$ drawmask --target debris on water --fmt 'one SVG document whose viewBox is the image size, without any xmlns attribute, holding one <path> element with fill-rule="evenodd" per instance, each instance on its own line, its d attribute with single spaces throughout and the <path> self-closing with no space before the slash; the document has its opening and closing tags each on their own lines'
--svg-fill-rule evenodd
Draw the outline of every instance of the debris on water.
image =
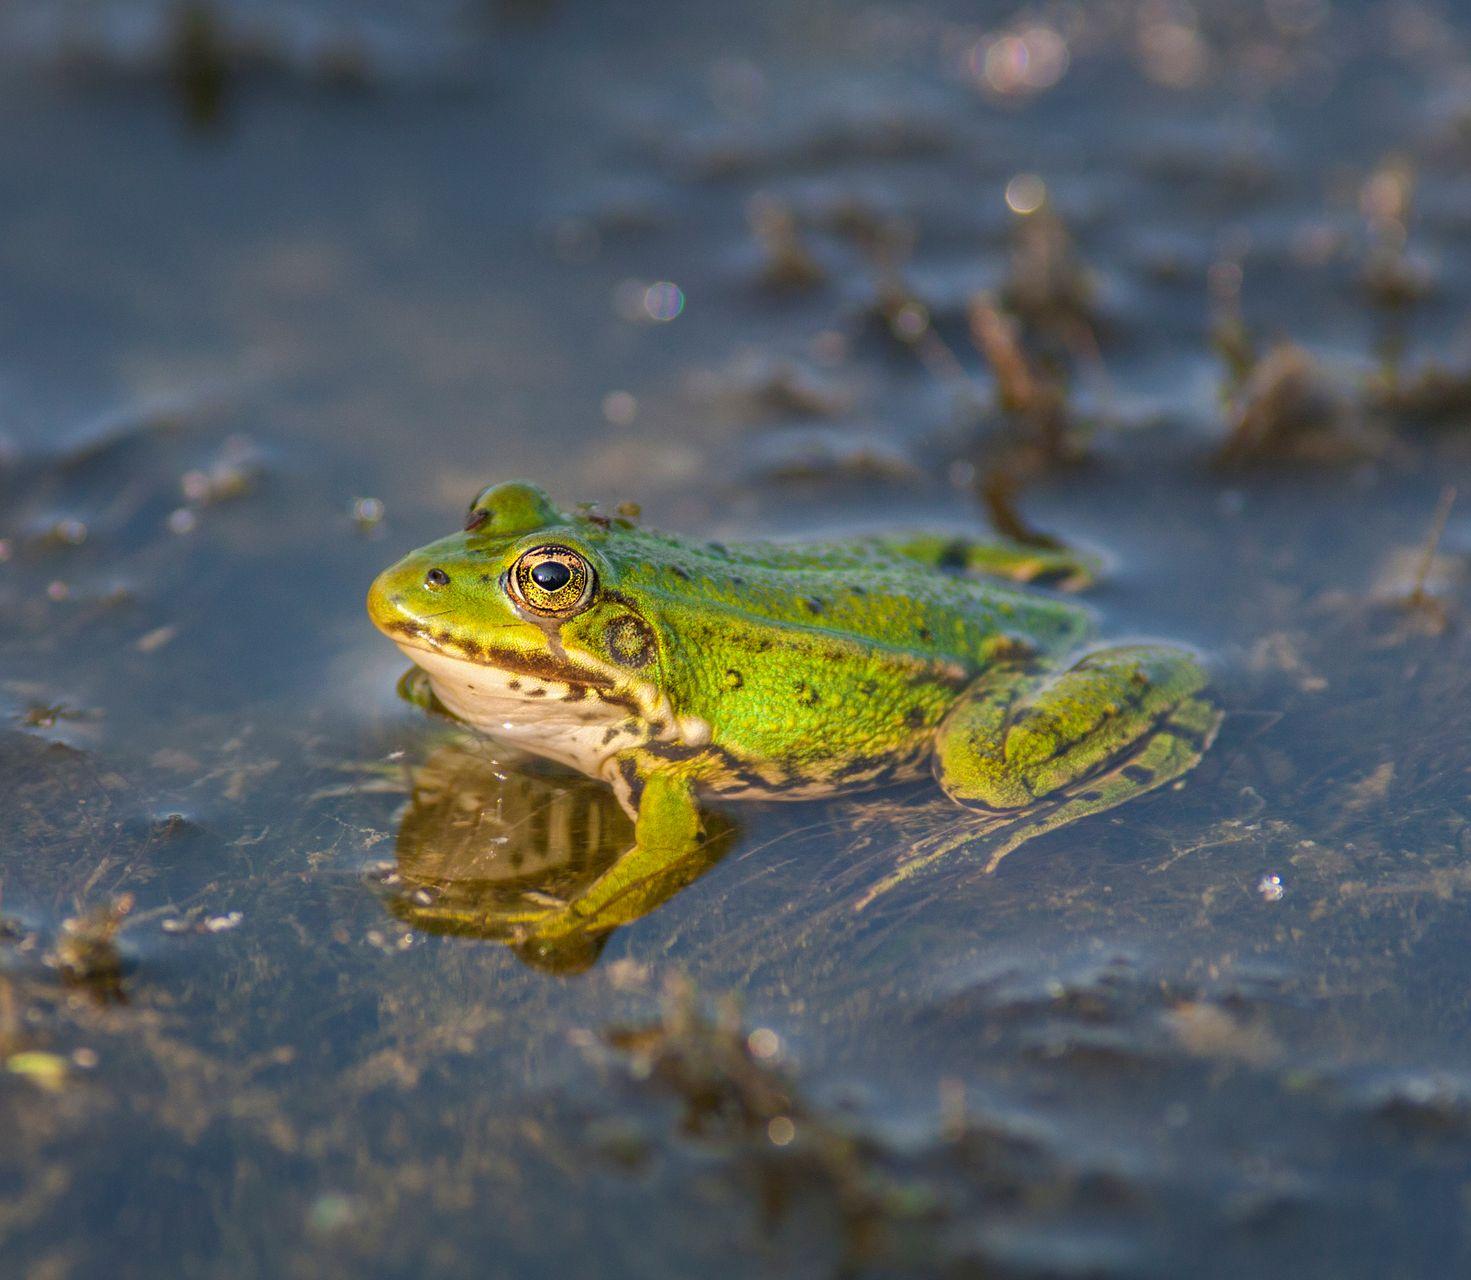
<svg viewBox="0 0 1471 1280">
<path fill-rule="evenodd" d="M 170 643 L 178 635 L 178 628 L 170 623 L 155 628 L 145 633 L 134 642 L 135 649 L 140 653 L 149 654 L 155 652 Z"/>
<path fill-rule="evenodd" d="M 1265 902 L 1276 902 L 1281 900 L 1285 894 L 1285 888 L 1279 874 L 1269 873 L 1262 876 L 1255 889 Z"/>
<path fill-rule="evenodd" d="M 351 1227 L 362 1215 L 363 1208 L 356 1198 L 341 1192 L 327 1192 L 318 1196 L 312 1203 L 308 1211 L 307 1220 L 308 1229 L 315 1234 L 329 1235 Z"/>
<path fill-rule="evenodd" d="M 1471 368 L 1453 368 L 1433 359 L 1427 359 L 1411 377 L 1382 370 L 1369 383 L 1365 393 L 1366 404 L 1375 411 L 1399 423 L 1432 427 L 1461 425 L 1471 416 Z"/>
<path fill-rule="evenodd" d="M 122 982 L 127 966 L 116 941 L 135 904 L 134 894 L 124 893 L 109 901 L 63 921 L 60 935 L 47 959 L 68 983 L 88 989 L 100 1001 L 121 1001 L 123 997 Z"/>
<path fill-rule="evenodd" d="M 367 534 L 377 531 L 385 516 L 385 505 L 380 499 L 373 497 L 360 497 L 352 499 L 351 512 L 352 519 L 359 532 Z"/>
<path fill-rule="evenodd" d="M 935 1200 L 920 1186 L 894 1177 L 886 1167 L 891 1158 L 875 1141 L 861 1136 L 800 1097 L 776 1032 L 764 1027 L 745 1032 L 737 1004 L 728 998 L 717 1003 L 712 1017 L 688 980 L 673 978 L 665 986 L 661 1018 L 653 1024 L 607 1031 L 605 1041 L 627 1058 L 630 1076 L 675 1096 L 683 1103 L 683 1132 L 707 1142 L 727 1145 L 761 1180 L 766 1212 L 779 1220 L 794 1194 L 804 1189 L 831 1201 L 842 1223 L 845 1255 L 850 1263 L 882 1254 L 891 1231 L 907 1223 L 935 1217 Z"/>
<path fill-rule="evenodd" d="M 88 526 L 80 519 L 68 517 L 57 521 L 46 531 L 46 539 L 53 544 L 59 546 L 74 547 L 82 545 L 88 537 Z"/>
<path fill-rule="evenodd" d="M 1467 577 L 1465 556 L 1443 554 L 1439 549 L 1458 494 L 1454 485 L 1443 486 L 1424 541 L 1419 548 L 1402 547 L 1390 553 L 1378 571 L 1368 597 L 1369 609 L 1382 617 L 1388 615 L 1386 629 L 1374 638 L 1375 647 L 1392 648 L 1415 636 L 1434 638 L 1445 633 L 1451 622 L 1452 588 Z"/>
<path fill-rule="evenodd" d="M 1357 813 L 1371 810 L 1384 803 L 1391 793 L 1397 770 L 1396 761 L 1385 760 L 1359 779 L 1345 787 L 1342 794 L 1342 808 L 1347 813 Z"/>
<path fill-rule="evenodd" d="M 1402 310 L 1423 300 L 1430 292 L 1433 282 L 1433 272 L 1427 263 L 1411 254 L 1408 249 L 1409 230 L 1416 175 L 1412 162 L 1402 154 L 1387 158 L 1371 175 L 1360 192 L 1360 208 L 1368 227 L 1369 247 L 1363 271 L 1363 283 L 1372 305 L 1387 311 Z"/>
<path fill-rule="evenodd" d="M 789 204 L 776 197 L 762 193 L 751 198 L 746 205 L 747 223 L 762 252 L 761 281 L 768 288 L 776 290 L 804 290 L 818 287 L 826 281 L 827 273 L 803 239 L 798 218 Z"/>
<path fill-rule="evenodd" d="M 372 947 L 386 954 L 406 952 L 413 947 L 415 939 L 413 933 L 407 930 L 397 933 L 389 933 L 376 929 L 370 929 L 364 935 L 364 940 Z"/>
<path fill-rule="evenodd" d="M 1210 337 L 1212 347 L 1224 365 L 1223 398 L 1228 406 L 1236 402 L 1241 395 L 1260 358 L 1255 336 L 1245 321 L 1241 308 L 1242 268 L 1238 262 L 1227 259 L 1213 263 L 1208 272 L 1208 285 L 1212 306 Z"/>
<path fill-rule="evenodd" d="M 1250 1066 L 1264 1067 L 1281 1056 L 1281 1046 L 1266 1026 L 1243 1022 L 1218 1004 L 1201 1001 L 1190 1001 L 1175 1006 L 1166 1017 L 1167 1024 L 1181 1047 L 1193 1056 L 1238 1061 Z"/>
<path fill-rule="evenodd" d="M 211 505 L 245 496 L 255 488 L 263 472 L 264 461 L 260 450 L 250 438 L 242 435 L 232 435 L 226 439 L 214 458 L 204 467 L 186 471 L 181 478 L 180 485 L 183 496 L 193 508 Z"/>
<path fill-rule="evenodd" d="M 1463 1073 L 1430 1069 L 1406 1069 L 1384 1073 L 1353 1091 L 1353 1097 L 1362 1109 L 1379 1118 L 1405 1127 L 1430 1132 L 1462 1131 L 1471 1126 L 1471 1082 Z"/>
<path fill-rule="evenodd" d="M 53 1053 L 31 1050 L 11 1054 L 5 1060 L 5 1067 L 8 1072 L 23 1077 L 47 1092 L 60 1092 L 66 1085 L 69 1074 L 68 1059 Z"/>
<path fill-rule="evenodd" d="M 753 353 L 739 357 L 725 371 L 694 374 L 685 383 L 690 394 L 712 408 L 721 409 L 744 421 L 772 418 L 832 418 L 851 410 L 855 399 L 852 388 L 793 359 Z"/>
<path fill-rule="evenodd" d="M 1411 609 L 1424 609 L 1429 608 L 1440 616 L 1444 617 L 1444 606 L 1440 600 L 1429 593 L 1428 584 L 1430 576 L 1435 565 L 1436 555 L 1457 496 L 1457 491 L 1454 485 L 1446 485 L 1442 490 L 1425 544 L 1416 571 L 1414 581 L 1406 601 L 1407 607 Z"/>
<path fill-rule="evenodd" d="M 588 1125 L 587 1141 L 603 1158 L 623 1169 L 634 1171 L 643 1168 L 653 1156 L 653 1145 L 641 1126 L 631 1119 L 615 1116 Z"/>
<path fill-rule="evenodd" d="M 99 718 L 99 712 L 75 709 L 63 703 L 37 704 L 30 705 L 21 716 L 21 723 L 28 727 L 45 729 L 54 728 L 59 721 L 79 721 Z"/>
</svg>

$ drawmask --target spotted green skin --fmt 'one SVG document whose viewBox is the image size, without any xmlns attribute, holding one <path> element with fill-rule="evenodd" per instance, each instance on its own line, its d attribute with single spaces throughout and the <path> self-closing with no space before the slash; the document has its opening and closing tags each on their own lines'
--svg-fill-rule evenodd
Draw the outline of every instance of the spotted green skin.
<svg viewBox="0 0 1471 1280">
<path fill-rule="evenodd" d="M 559 512 L 535 486 L 511 482 L 486 489 L 472 505 L 467 529 L 412 553 L 378 577 L 369 595 L 369 614 L 426 672 L 439 700 L 478 727 L 607 779 L 636 819 L 636 846 L 568 905 L 527 913 L 526 929 L 542 937 L 610 928 L 649 909 L 645 886 L 669 882 L 671 864 L 693 855 L 701 840 L 699 796 L 798 798 L 860 790 L 932 773 L 951 798 L 1009 824 L 1004 850 L 1037 833 L 1118 804 L 1186 772 L 1210 743 L 1219 715 L 1203 695 L 1204 672 L 1186 651 L 1150 644 L 1084 651 L 1092 626 L 1086 609 L 1015 583 L 1087 579 L 1087 564 L 1066 553 L 929 536 L 798 545 L 702 542 L 641 529 L 633 521 Z M 569 548 L 591 565 L 596 585 L 588 607 L 566 618 L 537 617 L 507 591 L 508 572 L 527 550 L 549 544 Z"/>
</svg>

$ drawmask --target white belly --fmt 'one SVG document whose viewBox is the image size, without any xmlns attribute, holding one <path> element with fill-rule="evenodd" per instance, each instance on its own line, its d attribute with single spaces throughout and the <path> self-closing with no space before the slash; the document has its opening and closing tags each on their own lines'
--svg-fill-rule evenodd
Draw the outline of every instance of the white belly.
<svg viewBox="0 0 1471 1280">
<path fill-rule="evenodd" d="M 604 763 L 611 755 L 648 740 L 642 720 L 623 706 L 609 703 L 591 693 L 573 698 L 571 686 L 505 671 L 403 644 L 399 647 L 427 674 L 436 697 L 450 713 L 493 738 L 599 778 Z"/>
</svg>

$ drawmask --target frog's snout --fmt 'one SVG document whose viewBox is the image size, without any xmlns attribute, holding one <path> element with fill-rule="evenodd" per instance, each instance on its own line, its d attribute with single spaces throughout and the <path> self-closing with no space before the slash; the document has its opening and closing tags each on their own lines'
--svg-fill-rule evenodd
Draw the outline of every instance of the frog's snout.
<svg viewBox="0 0 1471 1280">
<path fill-rule="evenodd" d="M 379 573 L 370 586 L 367 598 L 367 611 L 374 624 L 380 629 L 391 634 L 405 626 L 419 623 L 428 609 L 430 592 L 439 590 L 450 583 L 449 575 L 439 568 L 432 568 L 426 573 L 422 563 L 401 562 Z"/>
</svg>

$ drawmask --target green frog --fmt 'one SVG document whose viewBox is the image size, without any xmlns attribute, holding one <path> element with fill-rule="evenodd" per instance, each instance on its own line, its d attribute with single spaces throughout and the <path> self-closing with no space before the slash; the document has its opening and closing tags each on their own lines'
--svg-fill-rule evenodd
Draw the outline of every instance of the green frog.
<svg viewBox="0 0 1471 1280">
<path fill-rule="evenodd" d="M 926 534 L 800 544 L 701 541 L 640 528 L 635 510 L 562 512 L 531 483 L 489 486 L 471 502 L 463 530 L 409 554 L 374 580 L 367 602 L 372 620 L 417 664 L 442 709 L 490 736 L 608 782 L 634 821 L 633 845 L 573 899 L 530 904 L 518 922 L 528 936 L 545 939 L 604 930 L 640 916 L 702 854 L 701 800 L 793 800 L 855 792 L 931 776 L 949 797 L 1001 834 L 987 867 L 1028 838 L 1116 806 L 1180 777 L 1200 760 L 1220 724 L 1203 669 L 1191 652 L 1158 643 L 1089 647 L 1093 619 L 1084 607 L 1038 585 L 1088 580 L 1088 562 L 1068 551 Z M 896 881 L 918 869 L 912 859 L 890 877 Z M 924 860 L 963 843 L 965 834 Z"/>
</svg>

